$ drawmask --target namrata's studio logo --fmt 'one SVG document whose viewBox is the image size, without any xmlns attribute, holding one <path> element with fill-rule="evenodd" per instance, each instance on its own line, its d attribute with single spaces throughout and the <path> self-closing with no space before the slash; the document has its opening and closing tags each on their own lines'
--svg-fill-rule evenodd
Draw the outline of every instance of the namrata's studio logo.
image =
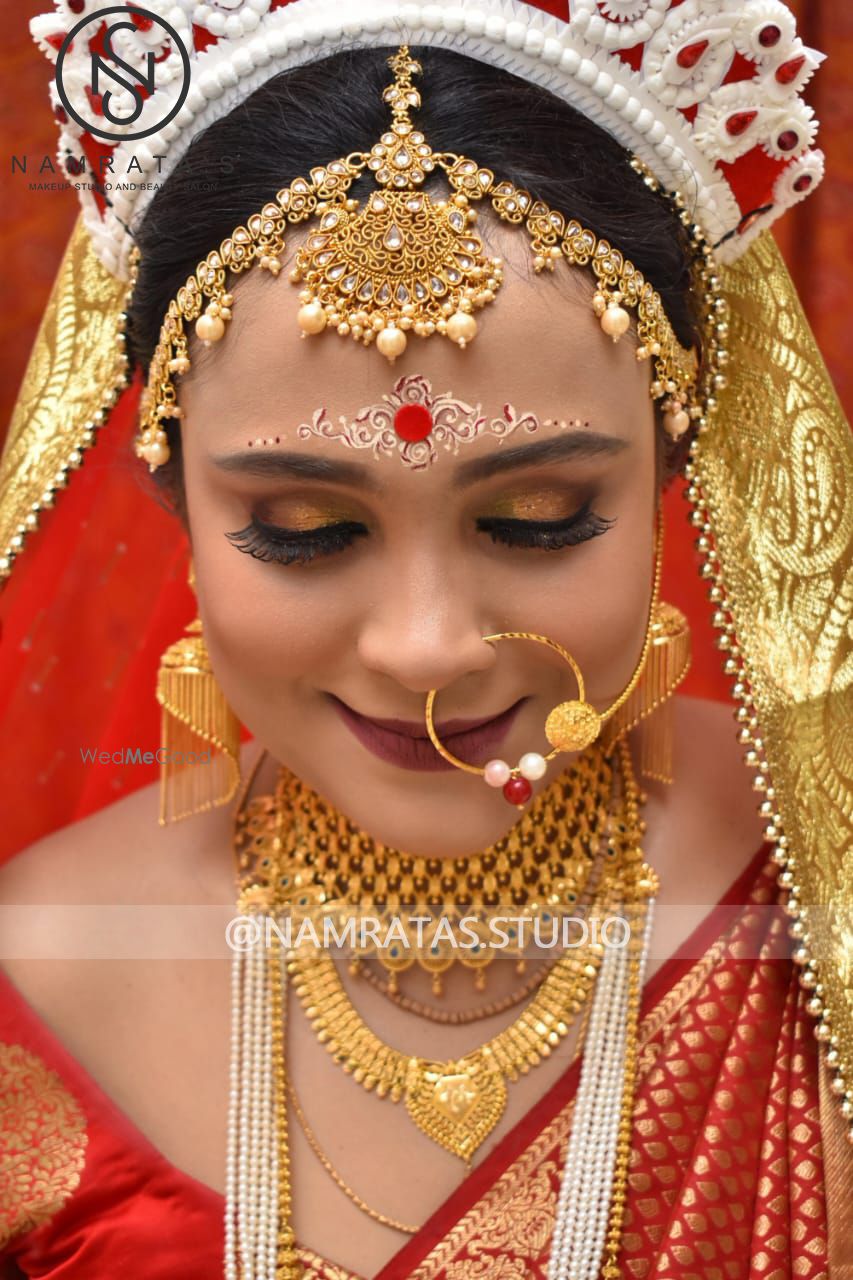
<svg viewBox="0 0 853 1280">
<path fill-rule="evenodd" d="M 147 137 L 159 130 L 177 114 L 186 99 L 190 85 L 190 59 L 186 48 L 176 29 L 161 16 L 139 6 L 112 5 L 88 14 L 68 32 L 58 52 L 55 75 L 57 90 L 65 110 L 87 132 L 99 138 L 123 142 Z M 149 33 L 161 28 L 164 39 L 179 56 L 181 64 L 181 78 L 176 96 L 169 95 L 164 113 L 146 123 L 146 127 L 135 131 L 130 128 L 140 117 L 145 103 L 154 95 L 157 85 L 158 60 L 153 47 L 144 52 L 141 66 L 136 66 L 116 51 L 114 41 L 124 31 L 137 38 L 141 28 Z M 63 71 L 67 57 L 77 41 L 89 47 L 91 92 L 88 96 L 89 115 L 82 114 L 80 100 L 74 106 L 63 80 Z"/>
</svg>

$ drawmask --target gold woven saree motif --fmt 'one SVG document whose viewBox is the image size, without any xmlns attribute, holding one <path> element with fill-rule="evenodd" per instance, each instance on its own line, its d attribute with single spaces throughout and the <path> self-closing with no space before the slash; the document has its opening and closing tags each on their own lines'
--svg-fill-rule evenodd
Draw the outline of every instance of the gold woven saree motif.
<svg viewBox="0 0 853 1280">
<path fill-rule="evenodd" d="M 853 1141 L 853 843 L 849 833 L 853 801 L 853 505 L 850 492 L 853 458 L 850 432 L 775 241 L 765 234 L 737 265 L 723 272 L 723 288 L 730 307 L 731 349 L 737 353 L 712 423 L 697 439 L 688 472 L 710 592 L 736 700 L 747 766 L 753 768 L 768 840 L 773 841 L 803 985 L 810 993 L 808 1011 L 818 1019 L 814 1034 L 824 1046 L 832 1093 L 837 1095 Z"/>
</svg>

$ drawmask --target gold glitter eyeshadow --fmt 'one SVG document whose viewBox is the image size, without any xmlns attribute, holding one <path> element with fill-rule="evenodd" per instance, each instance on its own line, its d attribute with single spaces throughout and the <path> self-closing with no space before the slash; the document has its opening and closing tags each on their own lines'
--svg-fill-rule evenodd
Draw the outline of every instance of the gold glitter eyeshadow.
<svg viewBox="0 0 853 1280">
<path fill-rule="evenodd" d="M 493 502 L 483 516 L 487 518 L 499 518 L 523 520 L 557 521 L 565 519 L 573 515 L 577 509 L 578 503 L 577 498 L 567 493 L 553 490 L 539 490 L 500 498 Z"/>
<path fill-rule="evenodd" d="M 258 515 L 263 521 L 292 531 L 309 532 L 327 525 L 345 521 L 353 521 L 358 518 L 352 511 L 342 506 L 313 502 L 295 502 L 279 501 L 273 506 L 265 505 Z"/>
</svg>

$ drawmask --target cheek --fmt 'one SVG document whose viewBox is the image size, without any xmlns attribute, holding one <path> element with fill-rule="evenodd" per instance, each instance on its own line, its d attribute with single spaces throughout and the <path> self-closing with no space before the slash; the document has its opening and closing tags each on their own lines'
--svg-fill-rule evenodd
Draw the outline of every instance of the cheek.
<svg viewBox="0 0 853 1280">
<path fill-rule="evenodd" d="M 347 649 L 352 649 L 354 626 L 350 593 L 329 588 L 332 580 L 314 565 L 285 566 L 260 561 L 234 547 L 224 535 L 244 527 L 249 519 L 244 504 L 233 498 L 222 498 L 194 480 L 192 464 L 187 467 L 187 501 L 199 606 L 205 638 L 216 677 L 230 705 L 249 730 L 260 736 L 267 719 L 273 712 L 278 718 L 299 695 L 300 687 L 322 686 L 324 677 L 336 669 Z"/>
<path fill-rule="evenodd" d="M 553 563 L 544 562 L 542 570 L 515 584 L 512 628 L 540 632 L 560 642 L 576 660 L 585 683 L 587 698 L 603 708 L 619 695 L 633 673 L 645 636 L 653 582 L 655 531 L 655 510 L 654 459 L 644 462 L 612 504 L 601 505 L 601 514 L 616 519 L 608 532 L 566 553 L 553 553 Z M 573 686 L 571 673 L 564 678 Z"/>
</svg>

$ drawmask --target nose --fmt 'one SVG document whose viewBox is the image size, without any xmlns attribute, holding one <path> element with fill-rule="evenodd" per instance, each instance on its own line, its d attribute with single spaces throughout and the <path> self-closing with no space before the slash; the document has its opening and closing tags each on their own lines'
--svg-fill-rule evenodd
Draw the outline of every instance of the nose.
<svg viewBox="0 0 853 1280">
<path fill-rule="evenodd" d="M 490 669 L 496 661 L 495 647 L 482 640 L 489 633 L 489 619 L 482 616 L 478 596 L 473 584 L 455 577 L 448 569 L 447 562 L 430 565 L 424 561 L 414 564 L 412 560 L 387 582 L 383 591 L 366 611 L 357 646 L 360 662 L 367 670 L 389 677 L 405 688 L 420 694 L 445 687 L 464 676 Z"/>
</svg>

